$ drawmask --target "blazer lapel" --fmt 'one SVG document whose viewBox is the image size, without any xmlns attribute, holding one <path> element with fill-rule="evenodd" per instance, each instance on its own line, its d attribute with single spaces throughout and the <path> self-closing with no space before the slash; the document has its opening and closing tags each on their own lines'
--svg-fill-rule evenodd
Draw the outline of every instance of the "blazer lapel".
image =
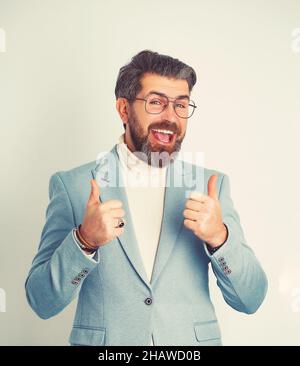
<svg viewBox="0 0 300 366">
<path fill-rule="evenodd" d="M 94 179 L 96 179 L 100 189 L 100 199 L 102 202 L 113 199 L 118 199 L 123 203 L 123 207 L 125 214 L 126 223 L 124 228 L 124 232 L 121 236 L 117 238 L 134 269 L 147 286 L 150 287 L 150 283 L 149 283 L 139 250 L 137 241 L 132 222 L 128 201 L 119 164 L 119 158 L 117 152 L 116 145 L 110 152 L 110 153 L 102 157 L 99 161 L 95 169 L 91 171 Z"/>
</svg>

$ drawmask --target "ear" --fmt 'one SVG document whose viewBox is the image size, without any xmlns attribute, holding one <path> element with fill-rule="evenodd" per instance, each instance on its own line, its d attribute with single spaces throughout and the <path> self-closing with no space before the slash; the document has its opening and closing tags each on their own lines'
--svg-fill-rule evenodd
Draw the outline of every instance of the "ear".
<svg viewBox="0 0 300 366">
<path fill-rule="evenodd" d="M 126 98 L 118 98 L 116 101 L 116 108 L 124 124 L 127 124 L 128 122 L 128 102 Z"/>
</svg>

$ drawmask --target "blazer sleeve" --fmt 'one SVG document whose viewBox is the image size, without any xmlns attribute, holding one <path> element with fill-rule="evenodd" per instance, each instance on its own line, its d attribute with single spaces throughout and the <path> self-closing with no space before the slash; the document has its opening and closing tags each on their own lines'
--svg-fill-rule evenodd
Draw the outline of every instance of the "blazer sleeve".
<svg viewBox="0 0 300 366">
<path fill-rule="evenodd" d="M 228 236 L 224 245 L 211 255 L 204 244 L 205 252 L 210 258 L 213 271 L 217 279 L 217 283 L 226 302 L 233 308 L 241 312 L 249 314 L 253 313 L 259 308 L 265 297 L 267 290 L 267 279 L 265 274 L 252 249 L 247 245 L 241 225 L 239 216 L 233 205 L 230 193 L 230 187 L 228 175 L 223 175 L 219 193 L 219 199 L 221 204 L 223 221 L 227 226 L 228 230 Z"/>
<path fill-rule="evenodd" d="M 62 310 L 75 298 L 79 291 L 82 284 L 88 275 L 99 262 L 99 255 L 98 250 L 93 260 L 88 258 L 82 251 L 76 243 L 73 236 L 73 228 L 76 227 L 72 206 L 65 186 L 59 171 L 51 176 L 49 186 L 49 197 L 50 201 L 46 211 L 46 221 L 42 231 L 38 252 L 34 259 L 25 284 L 26 296 L 30 305 L 37 315 L 44 319 L 49 318 L 57 314 Z"/>
</svg>

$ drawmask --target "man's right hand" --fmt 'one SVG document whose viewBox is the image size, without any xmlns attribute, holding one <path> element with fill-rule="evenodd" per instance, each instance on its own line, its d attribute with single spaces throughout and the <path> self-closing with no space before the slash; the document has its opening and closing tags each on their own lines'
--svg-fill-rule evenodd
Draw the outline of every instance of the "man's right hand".
<svg viewBox="0 0 300 366">
<path fill-rule="evenodd" d="M 86 241 L 96 248 L 108 243 L 123 233 L 124 227 L 120 228 L 116 227 L 118 223 L 118 219 L 124 217 L 125 213 L 122 207 L 122 202 L 119 200 L 111 200 L 101 203 L 99 198 L 100 192 L 99 188 L 95 179 L 91 179 L 91 192 L 88 200 L 84 217 L 80 229 L 80 233 Z"/>
</svg>

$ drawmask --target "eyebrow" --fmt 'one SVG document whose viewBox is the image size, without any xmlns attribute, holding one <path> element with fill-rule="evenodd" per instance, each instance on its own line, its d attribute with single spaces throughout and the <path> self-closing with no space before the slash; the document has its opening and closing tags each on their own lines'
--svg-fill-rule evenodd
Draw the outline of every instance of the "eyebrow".
<svg viewBox="0 0 300 366">
<path fill-rule="evenodd" d="M 158 91 L 152 90 L 153 91 L 149 91 L 147 94 L 147 95 L 152 94 L 156 94 L 160 96 L 167 97 L 167 98 L 169 97 L 165 94 Z M 190 96 L 188 95 L 179 95 L 174 98 L 170 98 L 173 99 L 185 99 L 185 98 L 189 100 L 190 98 Z"/>
</svg>

